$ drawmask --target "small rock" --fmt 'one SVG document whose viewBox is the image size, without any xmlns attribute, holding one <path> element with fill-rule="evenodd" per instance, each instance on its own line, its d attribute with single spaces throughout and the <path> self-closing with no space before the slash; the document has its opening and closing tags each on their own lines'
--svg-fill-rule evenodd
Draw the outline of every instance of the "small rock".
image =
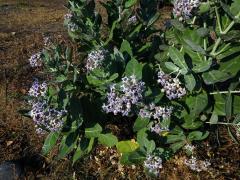
<svg viewBox="0 0 240 180">
<path fill-rule="evenodd" d="M 8 141 L 6 142 L 7 146 L 9 146 L 14 142 L 12 141 Z"/>
</svg>

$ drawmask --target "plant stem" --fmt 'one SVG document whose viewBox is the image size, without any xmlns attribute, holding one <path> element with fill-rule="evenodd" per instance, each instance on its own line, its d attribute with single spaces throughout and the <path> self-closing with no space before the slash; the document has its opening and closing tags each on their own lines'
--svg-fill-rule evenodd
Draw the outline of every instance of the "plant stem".
<svg viewBox="0 0 240 180">
<path fill-rule="evenodd" d="M 216 56 L 220 54 L 226 50 L 231 44 L 230 43 L 226 44 L 219 52 L 214 53 L 214 56 Z"/>
<path fill-rule="evenodd" d="M 214 92 L 210 93 L 210 95 L 221 94 L 229 94 L 227 93 L 234 94 L 239 94 L 240 92 L 240 90 L 236 91 L 226 91 Z"/>
<path fill-rule="evenodd" d="M 207 51 L 207 41 L 205 36 L 204 39 L 204 50 Z M 204 23 L 204 28 L 207 28 L 207 25 L 205 20 Z M 208 57 L 204 56 L 205 61 L 208 59 L 206 58 Z"/>
<path fill-rule="evenodd" d="M 237 124 L 230 123 L 218 122 L 215 124 L 224 125 L 235 125 Z M 210 122 L 206 122 L 204 123 L 211 124 L 216 125 Z"/>
<path fill-rule="evenodd" d="M 215 7 L 215 11 L 217 19 L 217 23 L 220 31 L 220 34 L 223 35 L 227 34 L 232 27 L 234 26 L 235 22 L 233 19 L 232 21 L 224 31 L 222 31 L 221 22 L 220 24 L 220 19 L 217 7 Z M 210 55 L 215 56 L 218 54 L 219 54 L 223 51 L 222 50 L 218 53 L 216 53 L 216 51 L 218 47 L 221 42 L 221 38 L 219 37 L 216 42 L 210 54 Z M 239 18 L 240 16 L 240 11 L 235 17 L 235 18 Z M 224 48 L 226 48 L 225 46 Z"/>
<path fill-rule="evenodd" d="M 217 7 L 215 7 L 215 11 L 217 19 L 217 23 L 220 31 L 220 33 L 222 33 L 222 29 L 220 21 L 220 19 Z"/>
<path fill-rule="evenodd" d="M 194 25 L 197 17 L 195 15 L 191 23 L 193 25 Z"/>
<path fill-rule="evenodd" d="M 234 26 L 235 22 L 233 19 L 232 21 L 224 31 L 220 33 L 224 35 L 227 34 L 230 29 Z M 240 11 L 235 17 L 235 18 L 239 18 L 240 16 Z"/>
<path fill-rule="evenodd" d="M 215 44 L 210 54 L 210 55 L 214 56 L 217 49 L 221 41 L 221 40 L 220 36 L 215 43 Z"/>
</svg>

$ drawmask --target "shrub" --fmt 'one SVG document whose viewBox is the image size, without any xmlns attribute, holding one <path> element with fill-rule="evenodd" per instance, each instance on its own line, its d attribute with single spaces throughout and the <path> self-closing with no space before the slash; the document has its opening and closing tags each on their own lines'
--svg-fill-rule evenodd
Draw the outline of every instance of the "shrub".
<svg viewBox="0 0 240 180">
<path fill-rule="evenodd" d="M 73 61 L 71 48 L 52 44 L 45 48 L 41 53 L 31 57 L 30 61 L 33 66 L 42 66 L 43 71 L 47 78 L 48 89 L 37 82 L 29 92 L 32 109 L 30 113 L 36 124 L 38 132 L 48 133 L 43 148 L 43 154 L 47 155 L 59 139 L 59 160 L 70 153 L 74 163 L 90 152 L 96 142 L 110 147 L 115 146 L 122 155 L 120 161 L 124 164 L 144 164 L 146 171 L 154 175 L 158 175 L 163 162 L 170 158 L 173 153 L 195 141 L 201 141 L 208 137 L 209 124 L 222 124 L 226 125 L 232 137 L 237 141 L 236 135 L 229 126 L 234 126 L 239 133 L 240 117 L 239 75 L 240 67 L 240 38 L 239 34 L 240 10 L 240 1 L 224 2 L 216 0 L 206 1 L 190 0 L 175 0 L 171 20 L 166 21 L 164 30 L 157 29 L 155 25 L 160 16 L 157 7 L 158 0 L 115 0 L 99 3 L 106 11 L 106 17 L 98 13 L 94 0 L 70 0 L 68 4 L 69 13 L 65 15 L 65 25 L 71 38 L 77 45 L 78 58 Z M 132 136 L 127 139 L 120 140 L 105 127 L 109 122 L 114 123 L 118 121 L 128 124 L 129 131 Z"/>
</svg>

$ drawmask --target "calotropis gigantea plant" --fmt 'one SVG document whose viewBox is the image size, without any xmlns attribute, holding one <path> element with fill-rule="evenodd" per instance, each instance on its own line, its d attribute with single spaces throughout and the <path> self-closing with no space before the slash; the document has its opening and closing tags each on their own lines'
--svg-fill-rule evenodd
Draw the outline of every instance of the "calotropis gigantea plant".
<svg viewBox="0 0 240 180">
<path fill-rule="evenodd" d="M 70 0 L 68 5 L 69 13 L 65 15 L 65 24 L 72 39 L 77 45 L 77 58 L 73 60 L 71 48 L 50 44 L 42 51 L 30 57 L 30 64 L 33 68 L 41 65 L 46 78 L 44 82 L 36 79 L 29 92 L 29 101 L 32 108 L 29 114 L 33 119 L 36 125 L 38 133 L 48 133 L 43 148 L 43 155 L 48 154 L 55 144 L 59 144 L 59 150 L 58 159 L 70 154 L 73 159 L 73 163 L 90 152 L 96 142 L 110 147 L 115 146 L 122 155 L 120 161 L 124 164 L 143 164 L 147 173 L 158 175 L 163 162 L 180 149 L 187 146 L 193 142 L 203 140 L 208 136 L 209 124 L 223 124 L 227 126 L 232 137 L 237 141 L 236 137 L 231 128 L 232 125 L 239 133 L 239 102 L 240 40 L 239 30 L 240 14 L 240 1 L 236 0 L 232 2 L 218 1 L 178 0 L 173 2 L 173 8 L 172 19 L 166 22 L 166 27 L 164 31 L 157 29 L 155 25 L 160 17 L 157 8 L 158 0 L 123 0 L 101 1 L 97 3 L 93 0 Z M 119 140 L 107 127 L 107 123 L 128 123 L 130 138 Z M 98 13 L 99 7 L 105 9 L 107 15 Z"/>
</svg>

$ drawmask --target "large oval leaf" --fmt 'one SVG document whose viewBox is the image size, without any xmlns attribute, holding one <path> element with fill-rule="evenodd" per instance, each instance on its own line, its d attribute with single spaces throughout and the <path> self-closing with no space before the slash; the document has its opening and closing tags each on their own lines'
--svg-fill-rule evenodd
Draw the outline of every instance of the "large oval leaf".
<svg viewBox="0 0 240 180">
<path fill-rule="evenodd" d="M 127 76 L 135 75 L 137 79 L 142 79 L 142 72 L 143 66 L 135 59 L 133 59 L 129 61 L 126 67 L 126 68 L 125 72 Z"/>
<path fill-rule="evenodd" d="M 85 130 L 85 137 L 90 138 L 94 137 L 98 137 L 102 131 L 102 128 L 98 123 L 93 126 L 95 127 L 87 128 Z"/>
<path fill-rule="evenodd" d="M 206 107 L 208 104 L 208 97 L 206 93 L 207 92 L 202 92 L 202 93 L 195 96 L 190 96 L 186 99 L 186 103 L 188 106 L 190 110 L 190 114 L 195 117 L 199 115 Z"/>
<path fill-rule="evenodd" d="M 121 153 L 126 153 L 135 151 L 139 146 L 140 145 L 136 142 L 128 140 L 129 141 L 122 141 L 118 142 L 116 146 L 118 151 Z"/>
<path fill-rule="evenodd" d="M 45 155 L 49 153 L 52 148 L 53 148 L 57 141 L 60 133 L 58 132 L 51 132 L 47 137 L 45 140 L 44 144 L 42 148 L 42 154 Z"/>
<path fill-rule="evenodd" d="M 106 134 L 100 134 L 98 138 L 98 140 L 100 143 L 109 147 L 111 147 L 117 144 L 118 142 L 118 141 L 117 137 L 110 133 Z"/>
<path fill-rule="evenodd" d="M 180 72 L 183 74 L 186 74 L 188 71 L 188 67 L 185 61 L 183 54 L 181 54 L 181 52 L 177 49 L 174 47 L 169 47 L 169 55 L 172 60 L 174 63 L 175 64 L 180 68 Z"/>
</svg>

